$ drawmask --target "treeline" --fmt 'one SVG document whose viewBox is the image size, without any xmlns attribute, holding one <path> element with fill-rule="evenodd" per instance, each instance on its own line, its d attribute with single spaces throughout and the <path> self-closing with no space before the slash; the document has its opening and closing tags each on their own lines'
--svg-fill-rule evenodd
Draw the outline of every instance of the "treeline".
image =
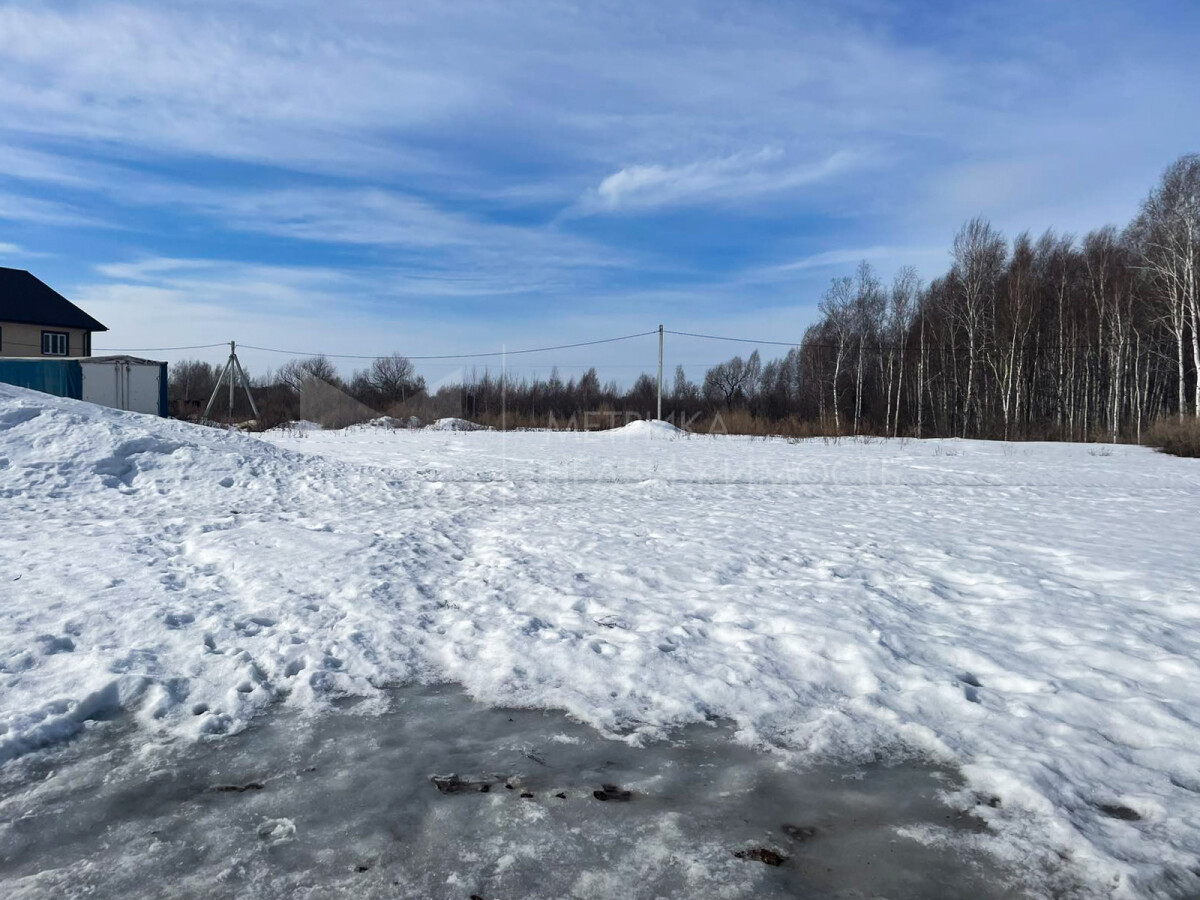
<svg viewBox="0 0 1200 900">
<path fill-rule="evenodd" d="M 991 437 L 1138 438 L 1145 424 L 1157 418 L 1200 416 L 1200 156 L 1192 155 L 1173 164 L 1123 232 L 1109 225 L 1078 239 L 1048 231 L 1034 240 L 1026 231 L 1010 243 L 984 219 L 973 219 L 953 238 L 951 271 L 923 288 L 912 269 L 902 269 L 888 288 L 864 262 L 853 277 L 835 279 L 820 304 L 822 318 L 807 331 L 796 362 L 811 388 L 820 385 L 816 414 L 852 431 Z"/>
<path fill-rule="evenodd" d="M 834 279 L 819 304 L 820 318 L 784 356 L 764 362 L 757 351 L 714 366 L 696 383 L 679 366 L 664 386 L 663 417 L 692 430 L 803 434 L 831 433 L 1004 438 L 1139 440 L 1148 422 L 1171 419 L 1195 430 L 1200 412 L 1200 156 L 1190 155 L 1172 165 L 1123 231 L 1109 225 L 1078 238 L 1049 231 L 1036 238 L 1025 232 L 1009 241 L 984 218 L 972 219 L 953 237 L 950 271 L 924 285 L 912 267 L 901 267 L 889 285 L 864 261 L 853 275 Z M 301 417 L 335 427 L 388 414 L 402 421 L 458 416 L 485 424 L 518 427 L 598 428 L 656 415 L 657 381 L 644 373 L 627 390 L 589 370 L 577 378 L 511 378 L 484 370 L 431 393 L 408 359 L 398 355 L 381 359 L 344 381 L 326 357 L 294 361 L 255 382 L 265 425 Z M 211 392 L 217 371 L 194 361 L 173 367 L 171 398 L 192 401 Z"/>
</svg>

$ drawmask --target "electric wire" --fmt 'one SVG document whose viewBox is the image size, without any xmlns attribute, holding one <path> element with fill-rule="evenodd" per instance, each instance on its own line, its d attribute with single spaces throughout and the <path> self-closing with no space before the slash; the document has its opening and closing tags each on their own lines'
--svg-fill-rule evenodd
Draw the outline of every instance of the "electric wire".
<svg viewBox="0 0 1200 900">
<path fill-rule="evenodd" d="M 789 342 L 769 340 L 760 340 L 730 337 L 669 330 L 664 330 L 665 334 L 721 341 L 753 344 L 760 345 L 769 345 L 793 347 L 798 347 L 802 345 L 798 342 Z"/>
<path fill-rule="evenodd" d="M 657 329 L 649 331 L 616 337 L 536 348 L 457 354 L 427 355 L 404 355 L 407 360 L 451 360 L 513 356 L 530 354 L 619 342 L 657 334 Z M 239 348 L 297 356 L 325 356 L 332 359 L 346 359 L 369 360 L 385 358 L 378 355 L 322 354 L 288 350 L 245 344 L 240 344 Z"/>
<path fill-rule="evenodd" d="M 213 344 L 170 347 L 138 348 L 93 348 L 96 353 L 123 353 L 146 352 L 162 352 L 187 350 L 210 349 L 220 347 L 228 347 L 230 342 L 223 342 Z"/>
</svg>

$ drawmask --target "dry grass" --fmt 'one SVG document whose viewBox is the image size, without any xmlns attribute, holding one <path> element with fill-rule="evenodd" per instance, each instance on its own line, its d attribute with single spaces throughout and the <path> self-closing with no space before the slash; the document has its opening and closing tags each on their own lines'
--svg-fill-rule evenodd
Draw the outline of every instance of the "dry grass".
<svg viewBox="0 0 1200 900">
<path fill-rule="evenodd" d="M 1184 457 L 1200 458 L 1200 417 L 1188 417 L 1181 419 L 1173 417 L 1158 420 L 1146 430 L 1144 440 L 1145 444 L 1169 454 Z"/>
<path fill-rule="evenodd" d="M 840 432 L 835 429 L 832 421 L 805 420 L 794 418 L 775 420 L 752 416 L 747 410 L 725 410 L 710 416 L 692 420 L 687 423 L 688 430 L 700 434 L 717 434 L 748 435 L 758 437 L 778 437 L 799 438 L 829 437 L 847 434 L 844 428 Z"/>
</svg>

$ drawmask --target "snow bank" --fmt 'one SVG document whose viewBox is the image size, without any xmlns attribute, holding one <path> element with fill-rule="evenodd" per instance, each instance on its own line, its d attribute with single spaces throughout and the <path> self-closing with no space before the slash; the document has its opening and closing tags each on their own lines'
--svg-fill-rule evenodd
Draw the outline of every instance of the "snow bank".
<svg viewBox="0 0 1200 900">
<path fill-rule="evenodd" d="M 687 433 L 670 423 L 660 420 L 636 420 L 619 427 L 605 431 L 603 434 L 614 437 L 653 440 L 676 440 Z"/>
<path fill-rule="evenodd" d="M 490 428 L 459 418 L 449 417 L 440 419 L 428 426 L 426 430 L 437 431 L 448 431 L 457 432 L 470 431 L 491 430 Z"/>
<path fill-rule="evenodd" d="M 136 711 L 147 735 L 195 738 L 238 730 L 269 702 L 317 712 L 339 692 L 374 696 L 377 686 L 409 680 L 454 680 L 486 702 L 555 707 L 631 741 L 659 738 L 673 726 L 720 714 L 739 722 L 741 739 L 790 750 L 797 761 L 919 753 L 962 766 L 969 787 L 955 798 L 987 820 L 997 835 L 988 841 L 1047 885 L 1086 877 L 1091 896 L 1186 896 L 1200 891 L 1194 848 L 1200 845 L 1200 529 L 1189 527 L 1200 504 L 1200 465 L 1131 447 L 953 442 L 691 440 L 630 443 L 562 432 L 482 435 L 379 429 L 254 437 L 129 414 L 0 386 L 0 758 L 11 759 L 123 709 Z"/>
<path fill-rule="evenodd" d="M 415 416 L 411 416 L 406 418 L 399 418 L 385 415 L 370 420 L 361 427 L 373 428 L 384 428 L 397 429 L 420 428 L 422 424 L 419 418 Z"/>
<path fill-rule="evenodd" d="M 373 528 L 385 520 L 402 529 L 403 509 L 383 509 L 378 501 L 405 503 L 381 476 L 324 460 L 300 457 L 243 434 L 111 410 L 0 385 L 0 499 L 4 514 L 4 538 L 0 550 L 0 762 L 72 735 L 88 721 L 134 707 L 152 733 L 200 736 L 236 731 L 266 705 L 286 695 L 317 708 L 332 691 L 369 692 L 378 681 L 412 678 L 415 669 L 375 643 L 394 639 L 394 623 L 385 633 L 366 635 L 362 626 L 379 610 L 355 609 L 356 575 L 336 571 L 384 540 Z M 354 506 L 368 519 L 354 534 L 341 533 L 325 510 Z M 324 573 L 288 562 L 308 556 L 331 568 Z M 350 492 L 363 491 L 361 506 Z"/>
</svg>

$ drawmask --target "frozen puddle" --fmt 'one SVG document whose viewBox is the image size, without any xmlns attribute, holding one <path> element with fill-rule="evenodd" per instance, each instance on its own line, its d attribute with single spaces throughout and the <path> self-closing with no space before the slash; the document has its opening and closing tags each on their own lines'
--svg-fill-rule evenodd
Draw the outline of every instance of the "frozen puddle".
<svg viewBox="0 0 1200 900">
<path fill-rule="evenodd" d="M 555 712 L 485 708 L 452 687 L 413 687 L 396 690 L 391 710 L 381 716 L 360 714 L 348 705 L 315 719 L 275 712 L 241 735 L 205 745 L 143 751 L 131 726 L 110 722 L 66 747 L 18 760 L 0 770 L 0 887 L 5 897 L 295 897 L 480 898 L 957 897 L 984 900 L 1020 894 L 987 858 L 948 845 L 928 846 L 897 833 L 904 826 L 936 827 L 949 837 L 967 837 L 978 830 L 977 821 L 939 803 L 938 792 L 955 784 L 952 773 L 916 763 L 790 771 L 776 760 L 730 743 L 728 726 L 692 726 L 671 740 L 640 749 L 611 741 Z"/>
</svg>

